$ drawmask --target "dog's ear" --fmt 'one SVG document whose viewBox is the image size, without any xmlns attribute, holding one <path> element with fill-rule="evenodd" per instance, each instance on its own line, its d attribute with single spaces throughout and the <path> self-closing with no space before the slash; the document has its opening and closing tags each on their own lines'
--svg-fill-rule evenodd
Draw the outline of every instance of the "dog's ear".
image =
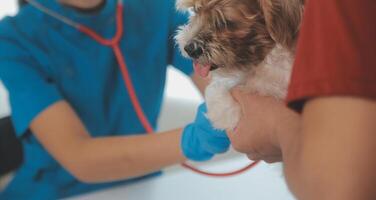
<svg viewBox="0 0 376 200">
<path fill-rule="evenodd" d="M 263 14 L 264 14 L 267 27 L 270 33 L 272 38 L 279 44 L 289 49 L 293 49 L 295 45 L 296 39 L 298 35 L 302 18 L 304 6 L 304 0 L 259 0 Z"/>
<path fill-rule="evenodd" d="M 177 0 L 176 2 L 176 6 L 177 10 L 182 11 L 186 11 L 191 8 L 195 6 L 195 0 Z"/>
</svg>

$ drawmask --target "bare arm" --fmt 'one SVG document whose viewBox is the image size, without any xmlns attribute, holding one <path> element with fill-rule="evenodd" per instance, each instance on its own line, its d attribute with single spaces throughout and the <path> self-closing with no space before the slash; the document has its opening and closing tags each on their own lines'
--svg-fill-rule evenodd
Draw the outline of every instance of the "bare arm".
<svg viewBox="0 0 376 200">
<path fill-rule="evenodd" d="M 328 97 L 313 99 L 306 103 L 302 116 L 286 108 L 284 104 L 269 97 L 262 97 L 246 93 L 236 88 L 233 92 L 234 97 L 242 107 L 242 117 L 235 133 L 228 133 L 235 149 L 246 154 L 252 159 L 269 161 L 273 162 L 283 159 L 285 168 L 286 179 L 290 188 L 297 197 L 302 200 L 351 200 L 356 199 L 367 200 L 376 199 L 376 191 L 374 187 L 376 183 L 376 158 L 374 154 L 376 150 L 376 102 L 359 98 L 343 97 Z"/>
<path fill-rule="evenodd" d="M 67 102 L 61 101 L 49 107 L 34 120 L 31 125 L 31 129 L 37 138 L 52 156 L 64 167 L 80 180 L 84 182 L 94 183 L 98 182 L 115 181 L 147 174 L 159 170 L 164 167 L 182 162 L 184 158 L 180 148 L 181 129 L 157 134 L 136 136 L 120 137 L 92 138 L 87 131 L 81 121 Z"/>
<path fill-rule="evenodd" d="M 335 98 L 320 98 L 309 101 L 306 105 L 302 115 L 302 120 L 301 127 L 295 126 L 295 131 L 283 133 L 286 135 L 281 137 L 281 142 L 285 166 L 286 177 L 291 190 L 296 194 L 299 199 L 306 200 L 331 200 L 335 199 L 348 200 L 358 199 L 369 200 L 376 198 L 376 192 L 374 189 L 376 177 L 376 158 L 374 154 L 376 151 L 376 102 L 358 98 L 342 97 Z"/>
</svg>

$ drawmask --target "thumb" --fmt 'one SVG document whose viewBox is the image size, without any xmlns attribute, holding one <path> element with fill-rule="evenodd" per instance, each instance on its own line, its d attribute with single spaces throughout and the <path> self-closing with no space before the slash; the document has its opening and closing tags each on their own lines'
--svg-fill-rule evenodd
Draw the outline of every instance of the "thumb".
<svg viewBox="0 0 376 200">
<path fill-rule="evenodd" d="M 240 104 L 242 104 L 244 97 L 244 93 L 240 87 L 234 87 L 230 92 L 235 101 L 239 103 Z"/>
</svg>

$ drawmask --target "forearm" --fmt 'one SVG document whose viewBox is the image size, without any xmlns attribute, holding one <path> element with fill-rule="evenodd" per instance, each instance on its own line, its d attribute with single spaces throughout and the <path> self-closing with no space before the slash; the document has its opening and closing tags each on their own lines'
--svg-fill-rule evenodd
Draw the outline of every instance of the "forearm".
<svg viewBox="0 0 376 200">
<path fill-rule="evenodd" d="M 39 115 L 31 124 L 31 129 L 38 140 L 49 153 L 64 167 L 80 180 L 86 182 L 100 182 L 120 180 L 145 174 L 159 170 L 164 167 L 169 165 L 178 163 L 184 160 L 180 146 L 181 130 L 176 130 L 152 135 L 126 136 L 95 138 L 91 137 L 81 121 L 67 102 L 61 101 L 52 105 Z"/>
<path fill-rule="evenodd" d="M 318 199 L 325 200 L 331 200 L 335 199 L 348 200 L 358 199 L 367 200 L 371 200 L 375 199 L 375 193 L 373 189 L 375 182 L 371 177 L 375 175 L 374 170 L 375 164 L 371 164 L 373 158 L 364 156 L 370 153 L 353 151 L 350 142 L 346 145 L 333 149 L 333 146 L 337 145 L 338 140 L 336 139 L 328 143 L 320 141 L 312 142 L 310 144 L 302 143 L 298 139 L 292 142 L 289 147 L 284 152 L 284 168 L 286 180 L 290 189 L 298 199 L 305 200 L 314 200 Z M 303 132 L 300 134 L 317 134 L 315 133 Z"/>
<path fill-rule="evenodd" d="M 376 195 L 373 188 L 375 184 L 375 175 L 376 160 L 372 154 L 376 150 L 375 145 L 376 137 L 375 133 L 376 127 L 373 122 L 376 117 L 374 103 L 347 98 L 341 99 L 315 100 L 307 104 L 304 111 L 300 127 L 296 127 L 296 131 L 288 134 L 285 140 L 281 141 L 285 170 L 286 179 L 292 192 L 300 199 L 305 200 L 314 200 L 318 199 L 325 200 L 339 199 L 343 200 L 362 199 L 367 200 L 375 199 Z"/>
<path fill-rule="evenodd" d="M 180 149 L 181 129 L 152 135 L 131 136 L 125 137 L 108 137 L 104 138 L 88 139 L 84 141 L 74 150 L 72 148 L 73 157 L 71 165 L 75 167 L 74 171 L 77 177 L 86 182 L 99 182 L 114 181 L 144 175 L 161 169 L 171 165 L 180 163 L 184 161 L 184 157 Z"/>
<path fill-rule="evenodd" d="M 200 106 L 194 123 L 184 130 L 185 133 L 183 138 L 183 130 L 179 129 L 162 133 L 141 135 L 94 138 L 89 134 L 84 125 L 69 104 L 63 100 L 52 105 L 35 118 L 31 124 L 31 129 L 38 140 L 43 146 L 57 161 L 80 181 L 91 183 L 96 183 L 114 181 L 145 175 L 171 165 L 181 163 L 186 159 L 182 152 L 187 156 L 187 150 L 194 150 L 189 155 L 198 159 L 210 159 L 214 154 L 225 152 L 230 145 L 225 133 L 221 131 L 211 130 L 211 126 L 205 115 L 205 106 Z M 200 143 L 200 140 L 208 141 L 205 146 Z"/>
</svg>

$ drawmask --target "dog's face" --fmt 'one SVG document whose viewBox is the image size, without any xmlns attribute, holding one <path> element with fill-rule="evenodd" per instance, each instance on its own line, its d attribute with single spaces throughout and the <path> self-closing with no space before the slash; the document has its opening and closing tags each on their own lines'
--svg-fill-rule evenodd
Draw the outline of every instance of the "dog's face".
<svg viewBox="0 0 376 200">
<path fill-rule="evenodd" d="M 177 0 L 177 8 L 180 10 L 191 10 L 193 13 L 188 24 L 184 26 L 180 29 L 176 38 L 183 54 L 206 68 L 206 71 L 218 68 L 247 70 L 253 66 L 256 66 L 265 59 L 266 56 L 277 43 L 288 48 L 293 46 L 299 27 L 303 5 L 303 0 Z"/>
</svg>

